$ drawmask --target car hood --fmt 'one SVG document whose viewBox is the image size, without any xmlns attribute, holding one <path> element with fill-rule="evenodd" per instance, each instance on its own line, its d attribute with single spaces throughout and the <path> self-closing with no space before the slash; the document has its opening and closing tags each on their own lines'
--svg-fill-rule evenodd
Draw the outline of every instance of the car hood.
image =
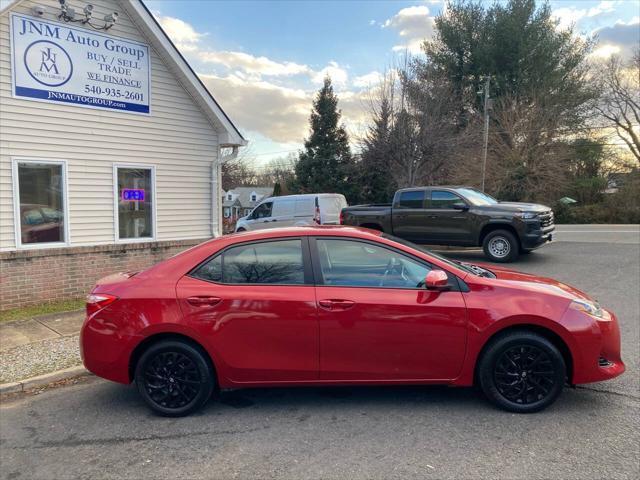
<svg viewBox="0 0 640 480">
<path fill-rule="evenodd" d="M 570 299 L 579 299 L 593 301 L 595 300 L 587 294 L 576 288 L 553 279 L 525 273 L 512 270 L 498 266 L 486 264 L 475 264 L 494 273 L 498 280 L 513 283 L 514 287 L 526 289 L 540 293 L 550 293 Z"/>
<path fill-rule="evenodd" d="M 517 202 L 500 202 L 496 205 L 494 205 L 494 209 L 496 207 L 506 211 L 511 211 L 544 212 L 550 210 L 550 207 L 544 205 L 531 203 Z"/>
</svg>

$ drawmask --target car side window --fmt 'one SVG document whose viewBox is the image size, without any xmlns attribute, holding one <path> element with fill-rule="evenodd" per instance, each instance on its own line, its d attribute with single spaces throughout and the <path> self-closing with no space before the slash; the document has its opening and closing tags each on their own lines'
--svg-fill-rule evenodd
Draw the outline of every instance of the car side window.
<svg viewBox="0 0 640 480">
<path fill-rule="evenodd" d="M 398 207 L 402 208 L 419 209 L 424 208 L 425 191 L 421 190 L 414 191 L 409 191 L 401 192 L 398 204 Z"/>
<path fill-rule="evenodd" d="M 445 191 L 438 191 L 436 190 L 431 192 L 430 208 L 439 209 L 452 209 L 454 204 L 464 203 L 462 199 L 457 195 L 451 192 Z"/>
<path fill-rule="evenodd" d="M 251 216 L 252 218 L 257 219 L 262 218 L 271 217 L 272 208 L 273 202 L 266 202 L 256 207 Z"/>
<path fill-rule="evenodd" d="M 394 250 L 355 240 L 327 239 L 317 239 L 317 246 L 322 276 L 324 285 L 329 286 L 400 288 L 414 289 L 421 288 L 425 278 L 431 267 L 415 260 Z"/>
<path fill-rule="evenodd" d="M 305 284 L 304 277 L 302 246 L 301 239 L 274 241 L 241 245 L 231 247 L 199 267 L 192 275 L 203 280 L 231 284 L 274 284 L 301 285 Z"/>
</svg>

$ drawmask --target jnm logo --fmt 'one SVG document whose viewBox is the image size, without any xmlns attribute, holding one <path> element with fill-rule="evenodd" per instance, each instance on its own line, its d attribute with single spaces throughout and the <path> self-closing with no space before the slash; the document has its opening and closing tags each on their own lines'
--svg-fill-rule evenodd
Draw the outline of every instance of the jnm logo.
<svg viewBox="0 0 640 480">
<path fill-rule="evenodd" d="M 46 50 L 41 50 L 42 56 L 40 70 L 41 72 L 45 71 L 51 73 L 60 74 L 56 63 L 57 54 L 53 52 L 49 46 Z"/>
</svg>

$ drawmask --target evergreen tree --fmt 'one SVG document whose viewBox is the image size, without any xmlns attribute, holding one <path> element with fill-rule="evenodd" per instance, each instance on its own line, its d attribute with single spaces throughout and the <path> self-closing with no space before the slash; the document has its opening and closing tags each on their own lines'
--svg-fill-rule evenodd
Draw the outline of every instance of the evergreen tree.
<svg viewBox="0 0 640 480">
<path fill-rule="evenodd" d="M 357 186 L 353 183 L 355 171 L 354 163 L 350 150 L 347 133 L 340 123 L 341 114 L 337 107 L 338 103 L 338 98 L 333 90 L 331 79 L 327 76 L 313 103 L 310 119 L 311 134 L 305 142 L 305 150 L 301 152 L 295 169 L 296 177 L 295 188 L 301 193 L 343 193 L 349 201 L 353 201 L 356 196 Z"/>
<path fill-rule="evenodd" d="M 392 152 L 390 146 L 390 138 L 392 127 L 393 112 L 389 99 L 385 97 L 381 100 L 379 108 L 374 113 L 373 124 L 370 128 L 363 142 L 362 154 L 359 171 L 360 200 L 364 202 L 381 203 L 391 202 L 396 186 L 392 176 L 391 167 Z"/>
</svg>

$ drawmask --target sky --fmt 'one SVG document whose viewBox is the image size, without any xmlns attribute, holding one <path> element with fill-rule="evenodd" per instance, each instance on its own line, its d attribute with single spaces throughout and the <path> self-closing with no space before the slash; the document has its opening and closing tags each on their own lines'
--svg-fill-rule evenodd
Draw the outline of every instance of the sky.
<svg viewBox="0 0 640 480">
<path fill-rule="evenodd" d="M 313 98 L 326 74 L 330 75 L 339 98 L 339 106 L 354 148 L 367 129 L 367 107 L 371 88 L 375 86 L 384 71 L 394 67 L 405 51 L 420 55 L 420 43 L 433 35 L 435 17 L 445 8 L 442 0 L 310 1 L 143 0 L 216 99 L 249 141 L 248 154 L 261 164 L 300 149 L 308 132 L 308 119 Z M 614 53 L 629 55 L 633 46 L 640 44 L 640 0 L 557 0 L 549 2 L 561 28 L 574 24 L 579 35 L 598 35 L 600 40 L 593 54 L 601 58 Z M 0 0 L 3 7 L 8 0 Z"/>
</svg>

